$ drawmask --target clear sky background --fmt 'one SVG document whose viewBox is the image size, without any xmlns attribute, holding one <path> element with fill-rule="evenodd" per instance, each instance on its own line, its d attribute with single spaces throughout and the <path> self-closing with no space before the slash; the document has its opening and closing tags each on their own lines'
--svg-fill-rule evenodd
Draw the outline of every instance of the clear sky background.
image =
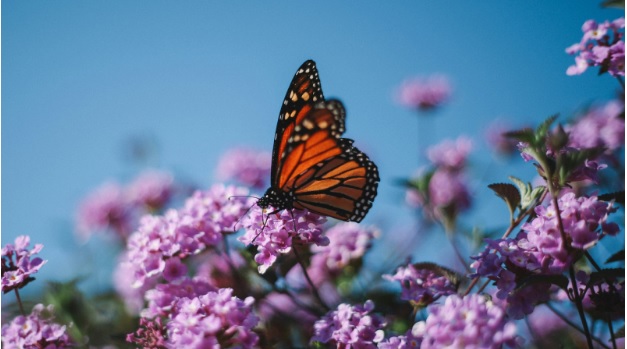
<svg viewBox="0 0 627 349">
<path fill-rule="evenodd" d="M 509 173 L 530 180 L 534 172 L 517 158 L 508 162 L 494 160 L 482 138 L 487 125 L 497 117 L 518 126 L 534 125 L 555 112 L 567 116 L 586 103 L 611 99 L 619 84 L 609 76 L 597 77 L 596 69 L 572 78 L 564 73 L 575 60 L 563 50 L 581 39 L 581 26 L 586 19 L 611 20 L 623 15 L 621 10 L 601 9 L 598 1 L 356 1 L 183 1 L 2 1 L 2 245 L 11 242 L 17 235 L 29 234 L 33 241 L 46 245 L 40 255 L 49 261 L 37 276 L 42 279 L 63 280 L 95 272 L 96 287 L 107 284 L 109 275 L 94 271 L 112 263 L 110 246 L 102 241 L 81 247 L 73 239 L 73 217 L 76 206 L 85 195 L 106 180 L 129 181 L 140 169 L 125 157 L 130 139 L 149 139 L 157 145 L 151 165 L 206 187 L 215 181 L 214 172 L 219 156 L 227 149 L 243 145 L 270 151 L 280 105 L 294 72 L 307 58 L 316 60 L 325 96 L 341 98 L 347 109 L 347 137 L 352 139 L 378 164 L 382 180 L 378 197 L 366 220 L 383 225 L 383 239 L 394 236 L 396 228 L 412 220 L 411 211 L 403 205 L 404 192 L 393 184 L 396 179 L 410 176 L 421 163 L 418 148 L 464 134 L 476 140 L 472 157 L 473 187 L 480 210 L 468 221 L 478 225 L 505 224 L 506 211 L 485 185 L 505 180 Z M 403 79 L 434 73 L 447 74 L 454 88 L 452 100 L 444 108 L 425 119 L 397 104 L 392 96 Z M 490 222 L 496 213 L 502 214 L 500 222 Z"/>
</svg>

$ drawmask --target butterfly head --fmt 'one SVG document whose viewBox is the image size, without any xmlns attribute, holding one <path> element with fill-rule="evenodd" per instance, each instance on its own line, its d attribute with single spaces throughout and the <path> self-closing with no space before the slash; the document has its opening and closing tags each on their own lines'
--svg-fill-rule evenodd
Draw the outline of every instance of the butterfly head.
<svg viewBox="0 0 627 349">
<path fill-rule="evenodd" d="M 294 197 L 292 193 L 283 191 L 272 187 L 270 187 L 262 197 L 257 201 L 257 205 L 263 209 L 265 209 L 271 206 L 276 210 L 291 209 L 293 208 Z"/>
</svg>

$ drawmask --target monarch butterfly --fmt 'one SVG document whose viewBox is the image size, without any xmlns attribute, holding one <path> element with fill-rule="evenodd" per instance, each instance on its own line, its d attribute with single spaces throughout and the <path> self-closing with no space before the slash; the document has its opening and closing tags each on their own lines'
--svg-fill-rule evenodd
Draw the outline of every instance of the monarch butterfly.
<svg viewBox="0 0 627 349">
<path fill-rule="evenodd" d="M 271 186 L 256 204 L 263 209 L 272 206 L 275 210 L 292 209 L 306 209 L 312 212 L 346 221 L 360 222 L 369 210 L 377 193 L 379 178 L 377 166 L 362 152 L 353 145 L 353 140 L 340 137 L 345 132 L 345 110 L 340 100 L 325 100 L 322 91 L 317 69 L 314 61 L 308 60 L 298 69 L 288 89 L 280 111 L 273 146 L 271 172 Z"/>
</svg>

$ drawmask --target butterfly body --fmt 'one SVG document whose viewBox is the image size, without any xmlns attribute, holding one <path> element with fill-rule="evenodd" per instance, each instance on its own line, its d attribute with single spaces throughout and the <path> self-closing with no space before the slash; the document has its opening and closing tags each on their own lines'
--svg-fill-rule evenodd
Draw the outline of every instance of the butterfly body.
<svg viewBox="0 0 627 349">
<path fill-rule="evenodd" d="M 305 209 L 323 215 L 347 221 L 361 221 L 370 208 L 376 195 L 379 179 L 377 167 L 366 155 L 354 146 L 352 140 L 340 137 L 345 131 L 345 109 L 339 100 L 324 100 L 315 62 L 308 60 L 298 69 L 286 94 L 280 113 L 274 140 L 271 174 L 271 186 L 256 204 L 263 208 L 272 207 L 277 210 L 290 209 Z"/>
</svg>

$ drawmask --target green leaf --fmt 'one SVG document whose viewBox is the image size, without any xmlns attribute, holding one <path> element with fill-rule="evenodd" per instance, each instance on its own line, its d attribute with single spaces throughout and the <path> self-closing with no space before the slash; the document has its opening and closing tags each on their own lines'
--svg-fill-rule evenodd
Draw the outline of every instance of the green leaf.
<svg viewBox="0 0 627 349">
<path fill-rule="evenodd" d="M 510 213 L 511 217 L 514 217 L 514 213 L 516 209 L 519 205 L 521 201 L 521 196 L 519 191 L 514 185 L 506 183 L 495 183 L 487 186 L 491 189 L 496 193 L 496 195 L 504 200 L 508 206 Z"/>
<path fill-rule="evenodd" d="M 620 191 L 616 192 L 599 195 L 598 198 L 599 200 L 604 201 L 610 201 L 614 200 L 614 202 L 618 203 L 624 206 L 625 204 L 625 192 L 623 191 Z"/>
<path fill-rule="evenodd" d="M 535 137 L 535 141 L 534 139 L 533 145 L 540 146 L 544 146 L 545 140 L 549 130 L 554 121 L 555 121 L 559 115 L 555 114 L 549 117 L 536 128 Z"/>
<path fill-rule="evenodd" d="M 601 282 L 605 282 L 607 280 L 613 280 L 620 279 L 624 278 L 625 274 L 625 268 L 612 268 L 610 269 L 602 269 L 602 270 L 590 273 L 590 278 L 587 285 L 595 285 Z"/>
<path fill-rule="evenodd" d="M 536 202 L 542 195 L 546 189 L 544 186 L 540 186 L 533 188 L 530 183 L 526 183 L 519 179 L 513 176 L 507 177 L 517 186 L 519 191 L 521 195 L 521 199 L 520 203 L 521 211 L 525 211 L 532 206 L 535 206 Z"/>
<path fill-rule="evenodd" d="M 622 327 L 615 332 L 615 337 L 618 338 L 624 338 L 625 336 L 625 329 L 624 324 Z"/>
<path fill-rule="evenodd" d="M 521 142 L 532 143 L 534 139 L 534 131 L 530 128 L 524 128 L 524 129 L 506 132 L 502 135 L 508 138 L 512 138 L 521 141 Z"/>
<path fill-rule="evenodd" d="M 616 262 L 624 262 L 625 258 L 625 251 L 624 249 L 615 253 L 606 260 L 605 264 Z"/>
<path fill-rule="evenodd" d="M 625 8 L 625 4 L 624 0 L 606 0 L 601 3 L 602 8 L 603 7 L 610 8 L 618 8 L 623 9 Z"/>
<path fill-rule="evenodd" d="M 557 286 L 566 291 L 569 283 L 569 281 L 567 277 L 563 275 L 533 275 L 526 278 L 519 283 L 514 291 L 522 290 L 521 289 L 529 285 L 540 283 L 541 284 L 545 284 L 549 283 Z"/>
</svg>

